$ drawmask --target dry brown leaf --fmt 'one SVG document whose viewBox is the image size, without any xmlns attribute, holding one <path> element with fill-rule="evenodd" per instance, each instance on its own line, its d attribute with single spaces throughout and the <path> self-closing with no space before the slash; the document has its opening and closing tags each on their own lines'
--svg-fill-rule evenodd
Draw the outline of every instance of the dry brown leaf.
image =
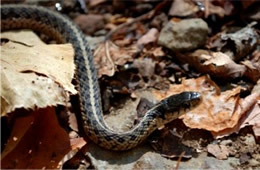
<svg viewBox="0 0 260 170">
<path fill-rule="evenodd" d="M 30 47 L 30 46 L 41 45 L 45 45 L 45 43 L 36 35 L 32 32 L 28 30 L 22 30 L 18 32 L 11 31 L 3 32 L 0 34 L 1 36 L 1 38 L 7 39 L 15 42 L 19 42 Z"/>
<path fill-rule="evenodd" d="M 243 76 L 247 68 L 243 65 L 237 64 L 232 60 L 226 54 L 219 52 L 212 52 L 205 50 L 196 50 L 195 52 L 191 53 L 187 56 L 182 55 L 178 55 L 179 57 L 193 66 L 198 70 L 203 73 L 207 73 L 214 76 L 224 78 L 234 78 Z"/>
<path fill-rule="evenodd" d="M 61 128 L 57 119 L 56 115 L 55 108 L 51 107 L 48 107 L 43 109 L 39 109 L 35 111 L 29 112 L 31 113 L 26 115 L 29 117 L 18 117 L 15 122 L 13 130 L 11 134 L 8 142 L 2 154 L 1 163 L 1 167 L 4 168 L 19 169 L 17 168 L 28 169 L 40 169 L 45 168 L 49 169 L 53 168 L 57 168 L 59 163 L 63 158 L 66 154 L 72 150 L 76 150 L 82 147 L 86 142 L 81 138 L 74 139 L 70 139 L 68 135 L 63 128 Z M 18 128 L 31 121 L 26 131 L 22 128 Z"/>
<path fill-rule="evenodd" d="M 253 126 L 253 130 L 256 137 L 260 137 L 260 97 L 259 97 L 258 101 L 250 111 L 249 115 L 246 118 L 240 127 L 240 129 L 244 127 L 249 125 Z"/>
<path fill-rule="evenodd" d="M 13 131 L 9 138 L 8 142 L 5 147 L 4 150 L 1 155 L 2 159 L 12 151 L 14 150 L 14 149 L 17 145 L 22 139 L 25 134 L 27 133 L 28 129 L 30 129 L 34 121 L 34 116 L 33 114 L 29 114 L 26 116 L 17 118 L 15 123 L 14 124 L 13 129 L 16 131 Z M 15 111 L 21 113 L 22 115 L 27 113 L 25 112 L 27 111 L 21 110 L 17 111 Z"/>
<path fill-rule="evenodd" d="M 159 31 L 155 28 L 151 28 L 147 33 L 140 38 L 137 42 L 138 45 L 145 45 L 151 43 L 156 42 L 156 39 L 157 41 L 159 35 Z"/>
<path fill-rule="evenodd" d="M 214 133 L 220 132 L 226 129 L 234 128 L 238 124 L 240 119 L 250 108 L 257 101 L 257 97 L 251 98 L 250 102 L 245 106 L 244 104 L 246 99 L 242 99 L 239 97 L 241 88 L 239 86 L 231 90 L 220 92 L 219 87 L 211 80 L 206 76 L 195 79 L 191 79 L 185 80 L 179 85 L 171 85 L 168 92 L 164 93 L 154 90 L 154 94 L 155 94 L 158 100 L 160 100 L 170 95 L 182 92 L 183 91 L 199 91 L 202 95 L 202 102 L 194 109 L 181 116 L 185 125 L 192 128 L 205 129 Z M 228 132 L 223 134 L 229 134 Z"/>
<path fill-rule="evenodd" d="M 239 132 L 239 130 L 246 126 L 251 125 L 253 126 L 253 129 L 256 136 L 259 136 L 259 123 L 257 122 L 259 118 L 259 112 L 260 114 L 259 107 L 260 94 L 258 91 L 257 93 L 253 93 L 245 98 L 246 99 L 241 99 L 240 106 L 238 109 L 238 112 L 240 112 L 241 117 L 238 123 L 233 127 L 224 129 L 220 131 L 216 132 L 212 132 L 212 135 L 216 138 L 220 138 L 226 136 L 230 134 Z"/>
<path fill-rule="evenodd" d="M 74 23 L 76 23 L 83 32 L 88 35 L 95 33 L 95 32 L 104 28 L 105 24 L 104 16 L 103 15 L 93 14 L 81 14 L 74 18 Z"/>
<path fill-rule="evenodd" d="M 76 113 L 69 113 L 68 123 L 69 123 L 70 128 L 74 131 L 78 132 L 79 130 L 78 125 L 77 118 L 75 114 Z"/>
<path fill-rule="evenodd" d="M 225 44 L 221 49 L 221 51 L 227 54 L 231 57 L 232 60 L 237 61 L 238 61 L 245 57 L 256 47 L 259 36 L 257 32 L 253 27 L 257 24 L 256 22 L 252 22 L 245 27 L 233 33 L 227 33 L 221 34 L 221 40 L 226 43 Z"/>
<path fill-rule="evenodd" d="M 245 73 L 245 77 L 246 76 L 251 80 L 254 82 L 257 82 L 260 78 L 260 53 L 257 49 L 253 54 L 253 58 L 251 60 L 247 60 L 240 62 L 247 67 L 247 69 Z"/>
<path fill-rule="evenodd" d="M 218 159 L 223 160 L 227 159 L 229 155 L 229 150 L 225 145 L 209 144 L 207 147 L 207 151 L 213 155 Z"/>
<path fill-rule="evenodd" d="M 73 60 L 74 52 L 72 45 L 68 44 L 62 45 L 45 45 L 32 31 L 22 31 L 20 32 L 7 32 L 1 34 L 1 38 L 9 39 L 8 43 L 2 44 L 1 53 L 1 75 L 2 79 L 1 94 L 1 114 L 4 115 L 7 113 L 12 111 L 17 108 L 35 108 L 35 106 L 42 108 L 49 106 L 60 104 L 65 105 L 70 93 L 76 94 L 76 91 L 71 82 L 74 74 L 74 64 Z"/>
<path fill-rule="evenodd" d="M 259 79 L 256 84 L 252 90 L 252 93 L 260 93 L 260 79 Z"/>
<path fill-rule="evenodd" d="M 205 9 L 205 15 L 206 19 L 209 15 L 213 15 L 215 14 L 219 16 L 220 17 L 224 17 L 226 15 L 230 15 L 234 9 L 234 7 L 232 3 L 228 1 L 224 0 L 215 0 L 211 1 L 205 0 L 207 1 L 202 1 L 203 5 L 204 3 Z"/>
<path fill-rule="evenodd" d="M 224 17 L 225 13 L 225 11 L 222 7 L 214 5 L 210 2 L 209 2 L 206 4 L 205 5 L 206 10 L 205 15 L 206 19 L 209 15 L 216 14 L 220 17 Z"/>
<path fill-rule="evenodd" d="M 199 11 L 199 9 L 198 5 L 197 5 L 192 1 L 194 0 L 174 0 L 172 3 L 171 7 L 169 11 L 169 15 L 172 16 L 178 16 L 183 17 L 188 16 L 194 14 Z"/>
<path fill-rule="evenodd" d="M 152 57 L 161 57 L 166 55 L 162 48 L 163 47 L 152 47 L 151 49 L 143 48 L 143 51 L 142 51 L 144 54 L 144 56 L 150 57 L 154 58 Z"/>
<path fill-rule="evenodd" d="M 105 2 L 106 1 L 108 0 L 90 0 L 89 2 L 89 6 L 92 7 L 93 7 Z"/>
<path fill-rule="evenodd" d="M 105 43 L 101 43 L 94 53 L 94 59 L 96 66 L 98 70 L 98 77 L 100 77 L 103 75 L 113 76 L 116 70 L 117 66 L 118 65 L 123 66 L 126 62 L 133 61 L 133 55 L 134 55 L 139 51 L 137 47 L 136 46 L 132 46 L 128 48 L 121 48 L 117 46 L 110 41 L 106 41 Z"/>
<path fill-rule="evenodd" d="M 162 51 L 162 47 L 156 47 L 158 48 L 151 49 L 152 53 L 154 57 L 160 57 L 165 56 L 165 54 L 163 50 Z"/>
<path fill-rule="evenodd" d="M 126 22 L 130 22 L 130 21 L 134 19 L 132 18 L 123 17 L 120 15 L 112 15 L 114 16 L 110 17 L 110 23 L 118 25 L 119 24 L 125 23 Z"/>
</svg>

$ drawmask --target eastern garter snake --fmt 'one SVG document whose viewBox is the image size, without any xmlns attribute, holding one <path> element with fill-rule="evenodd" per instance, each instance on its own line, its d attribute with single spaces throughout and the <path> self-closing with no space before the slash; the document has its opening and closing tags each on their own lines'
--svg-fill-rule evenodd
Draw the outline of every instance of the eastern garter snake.
<svg viewBox="0 0 260 170">
<path fill-rule="evenodd" d="M 116 133 L 107 126 L 103 119 L 99 85 L 95 67 L 93 62 L 93 58 L 84 34 L 66 17 L 58 13 L 42 7 L 23 5 L 1 5 L 1 31 L 16 29 L 31 29 L 51 37 L 60 43 L 65 43 L 67 42 L 73 44 L 75 52 L 76 78 L 78 82 L 78 87 L 81 109 L 81 115 L 85 132 L 89 138 L 93 140 L 97 144 L 105 148 L 113 150 L 127 150 L 132 148 L 139 144 L 157 128 L 177 118 L 186 111 L 197 104 L 200 100 L 200 94 L 196 92 L 185 92 L 171 96 L 161 101 L 148 111 L 142 120 L 130 131 L 122 133 Z"/>
</svg>

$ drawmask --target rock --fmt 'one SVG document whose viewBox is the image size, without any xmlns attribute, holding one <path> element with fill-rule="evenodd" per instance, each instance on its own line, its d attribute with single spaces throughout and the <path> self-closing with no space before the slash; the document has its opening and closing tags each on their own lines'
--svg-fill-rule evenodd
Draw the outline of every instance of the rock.
<svg viewBox="0 0 260 170">
<path fill-rule="evenodd" d="M 208 154 L 209 153 L 213 155 L 218 159 L 220 160 L 224 160 L 228 158 L 229 154 L 229 150 L 225 145 L 209 144 L 207 147 Z"/>
<path fill-rule="evenodd" d="M 229 140 L 224 140 L 220 142 L 221 145 L 225 145 L 226 146 L 232 144 L 232 140 L 228 139 Z"/>
<path fill-rule="evenodd" d="M 80 15 L 74 19 L 75 23 L 80 27 L 83 32 L 87 34 L 91 34 L 103 28 L 104 28 L 105 23 L 104 21 L 104 17 L 101 15 L 90 14 L 88 15 Z"/>
<path fill-rule="evenodd" d="M 186 51 L 193 50 L 199 47 L 204 45 L 206 41 L 208 32 L 208 26 L 206 22 L 201 19 L 187 19 L 176 22 L 172 20 L 168 22 L 166 26 L 161 30 L 158 41 L 158 44 L 168 48 L 174 51 Z"/>
</svg>

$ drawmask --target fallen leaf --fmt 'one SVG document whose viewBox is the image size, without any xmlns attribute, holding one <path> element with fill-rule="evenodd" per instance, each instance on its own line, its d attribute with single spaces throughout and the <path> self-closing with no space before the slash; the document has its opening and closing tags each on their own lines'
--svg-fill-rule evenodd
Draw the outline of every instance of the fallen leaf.
<svg viewBox="0 0 260 170">
<path fill-rule="evenodd" d="M 115 40 L 114 43 L 120 47 L 124 47 L 130 45 L 131 45 L 132 41 L 130 37 L 130 39 L 126 38 L 125 39 L 119 40 Z"/>
<path fill-rule="evenodd" d="M 158 30 L 155 28 L 151 28 L 147 33 L 140 38 L 137 42 L 138 45 L 144 45 L 155 42 L 157 41 L 159 34 Z"/>
<path fill-rule="evenodd" d="M 129 22 L 133 20 L 133 18 L 122 17 L 121 15 L 113 15 L 110 19 L 110 23 L 118 25 L 119 24 L 126 23 L 124 22 Z"/>
<path fill-rule="evenodd" d="M 246 67 L 243 65 L 235 63 L 234 61 L 230 59 L 230 57 L 225 54 L 221 52 L 213 52 L 205 50 L 196 50 L 196 51 L 187 55 L 178 55 L 179 58 L 182 59 L 194 67 L 198 70 L 203 73 L 207 73 L 214 76 L 224 78 L 224 79 L 242 77 L 246 71 Z"/>
<path fill-rule="evenodd" d="M 207 18 L 208 16 L 216 14 L 217 15 L 222 18 L 226 15 L 227 16 L 228 16 L 233 13 L 234 8 L 233 4 L 231 2 L 224 0 L 214 0 L 212 1 L 203 1 L 200 3 L 204 4 L 205 10 L 205 17 Z"/>
<path fill-rule="evenodd" d="M 253 51 L 252 57 L 253 55 L 252 59 L 243 61 L 242 60 L 241 64 L 245 65 L 247 69 L 245 73 L 245 77 L 246 76 L 251 80 L 254 82 L 257 82 L 260 78 L 260 53 L 257 49 L 254 53 Z"/>
<path fill-rule="evenodd" d="M 221 39 L 221 35 L 225 34 L 228 31 L 225 29 L 223 30 L 220 32 L 219 32 L 212 36 L 207 39 L 207 42 L 205 46 L 208 49 L 216 49 L 216 51 L 221 51 L 221 48 L 227 43 Z"/>
<path fill-rule="evenodd" d="M 225 128 L 225 129 L 215 132 L 211 132 L 214 137 L 215 138 L 219 138 L 230 135 L 230 134 L 234 133 L 238 133 L 241 128 L 240 127 L 243 122 L 244 122 L 247 117 L 249 117 L 249 121 L 251 116 L 251 112 L 254 116 L 255 115 L 254 112 L 252 113 L 253 108 L 258 107 L 258 105 L 257 103 L 260 99 L 260 93 L 252 93 L 252 94 L 248 96 L 244 99 L 240 101 L 240 107 L 238 107 L 237 112 L 238 113 L 239 113 L 241 118 L 240 118 L 238 122 L 236 122 L 235 126 Z M 246 121 L 245 125 L 247 123 Z M 257 124 L 256 126 L 258 126 Z M 257 120 L 257 117 L 256 118 Z"/>
<path fill-rule="evenodd" d="M 74 21 L 80 28 L 85 34 L 92 34 L 99 30 L 104 28 L 105 24 L 104 16 L 102 15 L 93 14 L 89 14 L 87 15 L 83 14 L 78 16 L 74 19 Z"/>
<path fill-rule="evenodd" d="M 234 126 L 225 128 L 223 130 L 217 131 L 214 132 L 214 131 L 211 132 L 214 137 L 215 138 L 219 138 L 230 135 L 230 134 L 234 133 L 238 133 L 241 128 L 240 127 L 243 122 L 244 122 L 247 117 L 250 117 L 250 114 L 252 110 L 252 108 L 256 107 L 258 100 L 260 100 L 260 93 L 252 93 L 252 94 L 243 99 L 240 99 L 239 103 L 239 107 L 237 107 L 237 111 L 236 112 L 240 114 L 240 118 L 239 120 Z"/>
<path fill-rule="evenodd" d="M 151 49 L 151 51 L 154 57 L 160 57 L 165 56 L 165 54 L 163 50 L 162 51 L 162 47 L 156 47 L 158 48 Z"/>
<path fill-rule="evenodd" d="M 183 80 L 181 85 L 171 85 L 168 91 L 166 92 L 155 90 L 153 92 L 157 99 L 160 100 L 168 96 L 185 91 L 196 91 L 201 93 L 202 97 L 202 102 L 194 109 L 189 111 L 185 114 L 181 116 L 186 126 L 193 128 L 204 129 L 210 131 L 214 134 L 221 132 L 226 135 L 231 133 L 223 130 L 234 128 L 239 122 L 242 116 L 255 104 L 257 100 L 256 96 L 247 97 L 251 99 L 249 103 L 245 101 L 249 99 L 240 98 L 240 88 L 239 86 L 230 90 L 225 91 L 221 93 L 218 86 L 211 80 L 207 76 L 203 76 L 196 79 Z"/>
<path fill-rule="evenodd" d="M 1 155 L 2 159 L 3 158 L 7 155 L 12 151 L 14 150 L 17 145 L 23 138 L 23 137 L 26 133 L 31 127 L 34 121 L 34 115 L 32 114 L 28 114 L 28 116 L 21 117 L 17 118 L 17 120 L 14 124 L 13 129 L 16 129 L 16 131 L 11 134 L 4 150 Z M 22 114 L 26 114 L 26 111 L 22 110 L 17 111 Z"/>
<path fill-rule="evenodd" d="M 78 132 L 79 131 L 78 128 L 79 130 L 76 116 L 74 113 L 69 113 L 69 118 L 68 122 L 71 129 L 74 131 Z"/>
<path fill-rule="evenodd" d="M 193 0 L 174 0 L 172 3 L 171 7 L 168 14 L 171 16 L 178 16 L 183 17 L 187 16 L 192 15 L 199 11 L 199 9 L 198 5 L 195 4 Z"/>
<path fill-rule="evenodd" d="M 228 53 L 232 60 L 237 61 L 241 59 L 247 55 L 254 49 L 257 44 L 257 40 L 259 39 L 259 36 L 256 31 L 253 27 L 254 26 L 258 23 L 254 22 L 252 22 L 246 27 L 234 33 L 222 34 L 221 37 L 222 41 L 225 41 L 226 43 L 227 44 L 222 47 L 221 51 L 225 53 Z"/>
<path fill-rule="evenodd" d="M 2 44 L 1 53 L 1 75 L 2 79 L 1 94 L 1 104 L 2 102 L 1 113 L 2 116 L 18 108 L 29 108 L 34 109 L 35 107 L 42 108 L 49 106 L 54 106 L 58 104 L 65 105 L 69 97 L 69 93 L 76 94 L 76 91 L 71 82 L 73 78 L 75 66 L 73 60 L 74 52 L 71 44 L 60 45 L 46 45 L 33 33 L 29 31 L 22 31 L 20 32 L 10 32 L 2 33 L 1 37 L 10 40 L 6 43 Z M 23 90 L 25 86 L 28 90 Z M 29 37 L 25 39 L 24 37 Z"/>
<path fill-rule="evenodd" d="M 8 39 L 15 42 L 6 43 L 2 46 L 1 51 L 2 56 L 1 58 L 2 62 L 7 62 L 8 64 L 17 65 L 17 71 L 22 72 L 31 71 L 40 74 L 44 75 L 51 78 L 62 86 L 65 90 L 69 91 L 73 94 L 77 94 L 71 82 L 74 76 L 75 65 L 74 64 L 74 50 L 71 44 L 65 44 L 61 45 L 57 44 L 49 44 L 47 45 L 42 42 L 37 35 L 30 31 L 20 31 L 18 32 L 7 32 L 1 33 L 1 38 Z M 9 38 L 10 33 L 13 35 Z"/>
<path fill-rule="evenodd" d="M 224 145 L 210 144 L 207 146 L 207 150 L 210 154 L 214 155 L 217 159 L 224 160 L 228 158 L 229 154 L 229 149 Z"/>
<path fill-rule="evenodd" d="M 142 53 L 143 51 L 143 56 L 151 57 L 152 58 L 157 57 L 159 58 L 166 55 L 162 48 L 163 47 L 152 47 L 151 49 L 143 48 L 143 49 Z"/>
<path fill-rule="evenodd" d="M 260 79 L 259 79 L 254 87 L 253 86 L 252 93 L 259 93 L 260 91 Z"/>
<path fill-rule="evenodd" d="M 108 0 L 90 0 L 89 2 L 89 6 L 92 7 L 96 6 L 107 1 Z"/>
<path fill-rule="evenodd" d="M 132 46 L 128 48 L 121 48 L 117 46 L 110 41 L 108 41 L 104 43 L 101 43 L 94 53 L 94 59 L 96 66 L 98 70 L 98 77 L 100 77 L 103 75 L 113 76 L 117 68 L 117 65 L 121 66 L 125 64 L 126 62 L 133 61 L 133 55 L 134 55 L 139 51 L 137 47 L 136 46 Z"/>
<path fill-rule="evenodd" d="M 253 129 L 254 134 L 256 137 L 260 137 L 260 98 L 259 96 L 258 102 L 256 102 L 252 109 L 250 111 L 248 115 L 241 125 L 240 128 L 241 129 L 246 126 L 247 126 L 251 125 Z"/>
<path fill-rule="evenodd" d="M 22 169 L 40 169 L 45 168 L 50 169 L 57 168 L 59 163 L 63 158 L 66 154 L 72 150 L 76 150 L 84 146 L 86 142 L 81 138 L 74 139 L 70 139 L 68 135 L 63 128 L 61 128 L 57 119 L 55 109 L 54 107 L 48 107 L 43 109 L 39 109 L 35 111 L 31 111 L 26 117 L 18 117 L 14 123 L 14 127 L 7 144 L 2 154 L 1 161 L 1 168 Z M 23 128 L 18 128 L 20 127 L 28 122 L 29 119 L 29 125 L 25 133 Z M 12 140 L 15 136 L 18 140 Z"/>
</svg>

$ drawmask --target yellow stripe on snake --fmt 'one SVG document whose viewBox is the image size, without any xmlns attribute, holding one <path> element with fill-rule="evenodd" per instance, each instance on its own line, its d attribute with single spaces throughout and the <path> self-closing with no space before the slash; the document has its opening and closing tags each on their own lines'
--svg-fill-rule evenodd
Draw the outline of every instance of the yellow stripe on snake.
<svg viewBox="0 0 260 170">
<path fill-rule="evenodd" d="M 152 108 L 148 110 L 142 120 L 132 130 L 122 133 L 118 133 L 110 129 L 103 119 L 101 100 L 97 75 L 93 60 L 93 56 L 84 34 L 79 30 L 77 26 L 66 17 L 54 11 L 52 11 L 42 7 L 25 5 L 1 5 L 1 31 L 16 29 L 30 29 L 44 34 L 54 39 L 59 43 L 70 43 L 73 45 L 75 52 L 76 78 L 77 79 L 81 110 L 81 115 L 83 128 L 87 136 L 97 144 L 107 149 L 114 150 L 127 150 L 133 148 L 144 141 L 155 129 L 177 118 L 188 110 L 196 106 L 200 99 L 200 94 L 196 92 L 185 92 L 171 96 L 161 101 Z"/>
</svg>

